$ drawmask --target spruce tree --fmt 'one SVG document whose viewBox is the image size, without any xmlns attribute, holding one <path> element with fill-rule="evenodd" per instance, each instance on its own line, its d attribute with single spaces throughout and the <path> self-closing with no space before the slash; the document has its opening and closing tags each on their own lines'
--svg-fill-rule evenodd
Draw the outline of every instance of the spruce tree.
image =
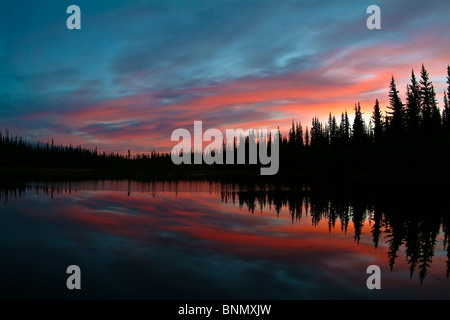
<svg viewBox="0 0 450 320">
<path fill-rule="evenodd" d="M 332 116 L 330 111 L 328 122 L 329 142 L 331 145 L 335 145 L 337 141 L 338 137 L 338 129 L 335 116 Z"/>
<path fill-rule="evenodd" d="M 289 132 L 289 145 L 292 146 L 295 144 L 296 134 L 296 129 L 295 125 L 294 120 L 292 120 L 292 124 L 291 128 Z"/>
<path fill-rule="evenodd" d="M 349 120 L 347 110 L 345 110 L 345 137 L 347 142 L 349 141 L 351 133 L 350 123 Z"/>
<path fill-rule="evenodd" d="M 424 131 L 428 134 L 438 131 L 441 122 L 440 119 L 440 113 L 437 104 L 436 96 L 434 88 L 428 73 L 423 64 L 422 65 L 420 85 L 421 101 L 421 106 L 422 122 Z"/>
<path fill-rule="evenodd" d="M 421 100 L 419 83 L 418 83 L 413 70 L 412 71 L 411 80 L 411 84 L 407 85 L 407 104 L 406 108 L 407 122 L 407 128 L 409 132 L 415 132 L 419 129 L 420 121 L 420 102 Z"/>
<path fill-rule="evenodd" d="M 378 99 L 376 99 L 373 113 L 372 118 L 374 125 L 374 142 L 377 144 L 381 142 L 383 133 L 383 128 L 382 117 L 379 105 L 379 103 Z"/>
<path fill-rule="evenodd" d="M 321 145 L 323 144 L 324 136 L 323 132 L 322 125 L 317 117 L 313 117 L 312 124 L 310 136 L 311 142 L 310 141 L 311 146 L 316 146 Z"/>
<path fill-rule="evenodd" d="M 302 127 L 301 122 L 297 122 L 296 127 L 296 143 L 299 148 L 300 146 L 300 148 L 304 146 L 303 141 L 303 131 Z"/>
<path fill-rule="evenodd" d="M 344 144 L 344 145 L 348 143 L 350 138 L 350 126 L 347 111 L 344 112 L 346 113 L 342 112 L 341 117 L 341 121 L 339 127 L 339 138 L 342 144 Z"/>
<path fill-rule="evenodd" d="M 389 88 L 389 98 L 390 103 L 388 107 L 391 111 L 389 112 L 391 125 L 390 126 L 394 135 L 398 135 L 401 134 L 404 128 L 404 115 L 405 113 L 404 106 L 399 96 L 399 91 L 397 90 L 394 77 L 392 77 Z"/>
<path fill-rule="evenodd" d="M 363 120 L 360 103 L 358 101 L 358 104 L 354 106 L 355 116 L 353 124 L 353 138 L 352 136 L 353 141 L 357 143 L 361 143 L 364 141 L 365 137 L 365 131 L 366 133 L 365 127 L 364 118 Z"/>
</svg>

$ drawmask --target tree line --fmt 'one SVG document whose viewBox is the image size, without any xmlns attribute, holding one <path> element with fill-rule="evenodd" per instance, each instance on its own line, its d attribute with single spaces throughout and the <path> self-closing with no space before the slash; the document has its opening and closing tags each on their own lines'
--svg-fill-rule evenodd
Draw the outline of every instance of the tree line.
<svg viewBox="0 0 450 320">
<path fill-rule="evenodd" d="M 423 63 L 419 80 L 412 69 L 410 82 L 406 88 L 406 101 L 402 101 L 394 76 L 389 83 L 389 104 L 383 113 L 378 98 L 374 102 L 369 122 L 365 121 L 360 103 L 355 104 L 353 122 L 350 121 L 347 111 L 341 112 L 340 119 L 330 113 L 326 123 L 321 123 L 317 117 L 313 118 L 311 127 L 304 130 L 301 122 L 293 121 L 287 137 L 280 137 L 281 151 L 280 169 L 286 172 L 298 172 L 315 177 L 344 179 L 349 176 L 359 179 L 374 178 L 378 179 L 403 178 L 438 179 L 450 177 L 450 173 L 446 166 L 450 160 L 450 66 L 447 67 L 447 87 L 444 92 L 442 112 L 439 107 L 434 86 Z"/>
<path fill-rule="evenodd" d="M 375 100 L 372 114 L 368 125 L 364 120 L 360 102 L 354 105 L 354 121 L 350 123 L 347 111 L 342 112 L 339 123 L 336 117 L 330 113 L 327 123 L 321 123 L 317 117 L 313 118 L 310 130 L 306 127 L 304 136 L 301 122 L 292 121 L 292 126 L 287 137 L 282 138 L 282 144 L 299 147 L 340 146 L 349 144 L 360 145 L 366 143 L 373 143 L 377 144 L 397 140 L 435 139 L 444 136 L 450 135 L 450 108 L 449 104 L 450 88 L 450 66 L 447 67 L 447 79 L 448 89 L 444 91 L 443 108 L 441 113 L 436 97 L 436 93 L 428 72 L 422 63 L 419 81 L 416 76 L 414 70 L 412 70 L 410 83 L 406 86 L 406 104 L 402 101 L 393 75 L 389 85 L 389 104 L 383 116 L 378 99 Z"/>
<path fill-rule="evenodd" d="M 317 116 L 313 118 L 310 128 L 303 129 L 303 124 L 292 119 L 292 125 L 287 135 L 282 135 L 279 129 L 276 136 L 269 135 L 265 141 L 259 141 L 257 136 L 250 131 L 250 136 L 237 138 L 230 146 L 224 142 L 221 148 L 209 152 L 222 154 L 224 160 L 227 152 L 234 152 L 235 165 L 174 165 L 168 152 L 141 153 L 132 155 L 129 149 L 127 154 L 99 152 L 97 148 L 91 149 L 74 146 L 55 145 L 53 139 L 48 142 L 31 143 L 20 137 L 14 136 L 7 130 L 0 133 L 0 167 L 62 168 L 144 172 L 150 171 L 179 173 L 202 170 L 213 171 L 228 174 L 230 170 L 258 174 L 261 164 L 249 164 L 249 143 L 255 140 L 258 150 L 262 142 L 268 144 L 269 155 L 275 139 L 279 139 L 280 174 L 293 174 L 309 179 L 381 179 L 417 177 L 423 179 L 450 178 L 450 171 L 445 169 L 450 161 L 450 66 L 447 67 L 447 87 L 444 95 L 442 112 L 438 106 L 435 90 L 426 67 L 422 64 L 419 80 L 412 69 L 410 82 L 406 88 L 406 98 L 404 103 L 401 97 L 394 78 L 389 83 L 389 103 L 385 112 L 381 111 L 379 100 L 375 100 L 369 123 L 365 121 L 360 103 L 355 103 L 353 121 L 349 120 L 348 112 L 344 110 L 338 118 L 330 113 L 326 123 L 320 122 Z M 242 144 L 245 148 L 245 164 L 236 164 L 238 149 Z M 191 150 L 191 160 L 195 158 L 196 151 Z"/>
<path fill-rule="evenodd" d="M 71 146 L 56 145 L 53 139 L 44 143 L 40 142 L 34 143 L 27 141 L 24 138 L 11 134 L 7 128 L 4 132 L 0 131 L 0 166 L 7 167 L 30 167 L 53 168 L 94 169 L 109 169 L 113 170 L 134 169 L 142 169 L 146 167 L 150 161 L 153 165 L 161 166 L 170 161 L 170 154 L 152 151 L 151 153 L 140 153 L 135 155 L 131 155 L 130 149 L 126 155 L 112 152 L 108 153 L 104 151 L 99 152 L 97 147 L 92 149 L 88 148 L 83 148 L 81 145 Z"/>
</svg>

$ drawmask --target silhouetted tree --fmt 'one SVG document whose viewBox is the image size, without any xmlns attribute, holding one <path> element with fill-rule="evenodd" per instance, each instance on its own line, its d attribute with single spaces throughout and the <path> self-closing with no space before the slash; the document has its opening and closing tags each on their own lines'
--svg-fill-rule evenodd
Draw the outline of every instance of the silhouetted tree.
<svg viewBox="0 0 450 320">
<path fill-rule="evenodd" d="M 329 115 L 328 124 L 328 128 L 327 126 L 328 131 L 329 141 L 330 145 L 336 145 L 336 144 L 338 141 L 339 136 L 338 134 L 339 132 L 335 116 L 332 116 L 330 111 Z"/>
<path fill-rule="evenodd" d="M 390 103 L 388 108 L 392 111 L 388 112 L 390 121 L 390 128 L 393 134 L 397 136 L 403 132 L 404 128 L 404 117 L 405 111 L 404 106 L 399 96 L 399 91 L 397 90 L 394 77 L 392 76 L 389 88 L 389 99 Z"/>
<path fill-rule="evenodd" d="M 295 140 L 297 145 L 301 148 L 304 146 L 303 139 L 303 129 L 301 123 L 302 122 L 297 122 L 296 127 L 296 135 Z"/>
<path fill-rule="evenodd" d="M 413 70 L 412 69 L 411 80 L 411 84 L 407 85 L 407 103 L 406 107 L 407 121 L 407 129 L 413 133 L 417 133 L 419 128 L 420 122 L 420 106 L 421 102 L 420 89 L 419 83 L 418 83 Z"/>
<path fill-rule="evenodd" d="M 437 104 L 436 96 L 433 84 L 429 78 L 429 74 L 422 63 L 420 86 L 421 85 L 420 91 L 421 93 L 421 110 L 423 126 L 424 130 L 428 134 L 436 133 L 439 129 L 441 121 L 440 114 Z"/>
<path fill-rule="evenodd" d="M 355 114 L 353 125 L 353 137 L 352 141 L 358 144 L 364 142 L 366 130 L 365 129 L 365 123 L 363 118 L 362 115 L 360 103 L 356 104 L 354 108 Z"/>
<path fill-rule="evenodd" d="M 341 143 L 345 145 L 346 144 L 350 141 L 351 130 L 347 112 L 347 110 L 341 114 L 341 120 L 339 128 L 339 135 Z"/>
<path fill-rule="evenodd" d="M 373 112 L 372 118 L 374 125 L 374 141 L 377 145 L 378 144 L 382 141 L 383 131 L 383 126 L 382 117 L 379 105 L 379 103 L 378 99 L 376 99 Z"/>
<path fill-rule="evenodd" d="M 295 145 L 296 137 L 296 127 L 294 121 L 295 120 L 292 120 L 292 124 L 291 128 L 289 132 L 289 145 L 293 146 Z"/>
<path fill-rule="evenodd" d="M 321 146 L 324 145 L 325 137 L 322 124 L 317 117 L 313 117 L 312 124 L 310 132 L 310 139 L 311 139 L 310 143 L 311 147 Z"/>
</svg>

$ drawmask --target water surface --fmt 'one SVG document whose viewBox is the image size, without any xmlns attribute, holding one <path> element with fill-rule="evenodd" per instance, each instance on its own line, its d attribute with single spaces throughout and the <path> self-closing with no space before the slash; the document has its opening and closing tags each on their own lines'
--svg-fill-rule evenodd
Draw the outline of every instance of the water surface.
<svg viewBox="0 0 450 320">
<path fill-rule="evenodd" d="M 324 195 L 318 192 L 266 186 L 250 187 L 213 182 L 169 182 L 85 181 L 84 182 L 30 183 L 1 189 L 0 230 L 0 250 L 2 254 L 0 288 L 2 298 L 86 298 L 119 299 L 450 299 L 449 256 L 446 241 L 450 227 L 450 209 L 444 205 L 423 201 L 409 205 L 403 202 L 393 203 L 374 202 Z M 66 285 L 66 267 L 74 264 L 81 268 L 81 290 L 67 290 Z M 374 264 L 381 268 L 381 290 L 368 290 L 366 268 Z"/>
</svg>

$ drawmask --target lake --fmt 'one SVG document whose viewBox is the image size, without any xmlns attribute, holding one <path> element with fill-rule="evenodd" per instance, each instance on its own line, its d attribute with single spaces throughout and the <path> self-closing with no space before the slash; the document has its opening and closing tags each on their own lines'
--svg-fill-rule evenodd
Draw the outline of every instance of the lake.
<svg viewBox="0 0 450 320">
<path fill-rule="evenodd" d="M 74 181 L 70 182 L 32 182 L 0 187 L 0 251 L 2 255 L 0 266 L 0 298 L 115 299 L 408 299 L 450 299 L 448 236 L 450 232 L 450 207 L 446 202 L 430 199 L 394 200 L 317 190 L 307 187 L 233 184 L 207 181 L 149 182 L 123 181 Z M 81 290 L 68 290 L 66 268 L 75 264 L 81 269 Z M 376 264 L 381 270 L 381 289 L 368 290 L 366 283 L 369 275 L 366 268 Z"/>
</svg>

